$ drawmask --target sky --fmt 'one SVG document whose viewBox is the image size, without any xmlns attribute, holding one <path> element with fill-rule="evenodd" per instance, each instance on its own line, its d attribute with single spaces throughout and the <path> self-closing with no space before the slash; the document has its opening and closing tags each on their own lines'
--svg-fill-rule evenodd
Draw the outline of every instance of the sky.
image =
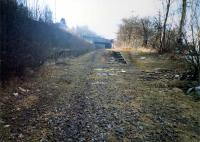
<svg viewBox="0 0 200 142">
<path fill-rule="evenodd" d="M 56 0 L 56 8 L 55 7 L 55 0 L 49 0 L 49 5 L 51 9 L 55 12 L 55 8 L 56 10 L 56 20 L 59 21 L 62 17 L 65 18 L 68 26 L 70 28 L 78 26 L 85 26 L 87 25 L 90 29 L 98 34 L 107 38 L 116 38 L 116 34 L 120 23 L 123 18 L 127 18 L 134 15 L 134 16 L 138 15 L 139 16 L 149 16 L 156 15 L 158 12 L 160 4 L 160 0 Z"/>
</svg>

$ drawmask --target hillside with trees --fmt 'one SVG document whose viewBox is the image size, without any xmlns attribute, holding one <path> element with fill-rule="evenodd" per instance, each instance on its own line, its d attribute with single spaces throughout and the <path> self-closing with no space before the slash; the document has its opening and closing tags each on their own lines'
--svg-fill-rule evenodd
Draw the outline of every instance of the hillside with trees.
<svg viewBox="0 0 200 142">
<path fill-rule="evenodd" d="M 36 8 L 31 9 L 26 6 L 28 1 L 2 0 L 0 2 L 0 29 L 0 42 L 1 50 L 0 54 L 1 81 L 5 81 L 11 77 L 15 76 L 22 77 L 25 75 L 25 71 L 27 68 L 32 69 L 36 69 L 49 59 L 56 59 L 63 56 L 77 56 L 84 53 L 90 51 L 92 46 L 79 38 L 62 29 L 66 28 L 65 19 L 61 19 L 61 23 L 53 24 L 53 16 L 50 8 L 46 5 L 43 9 L 36 4 Z"/>
</svg>

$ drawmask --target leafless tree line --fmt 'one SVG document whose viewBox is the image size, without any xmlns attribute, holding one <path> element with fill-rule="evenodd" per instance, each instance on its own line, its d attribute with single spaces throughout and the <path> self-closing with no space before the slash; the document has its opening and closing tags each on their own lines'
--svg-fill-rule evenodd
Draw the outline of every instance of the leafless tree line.
<svg viewBox="0 0 200 142">
<path fill-rule="evenodd" d="M 27 7 L 28 11 L 28 13 L 29 17 L 33 19 L 39 21 L 37 20 L 43 21 L 47 23 L 52 23 L 54 19 L 53 20 L 53 15 L 52 11 L 49 7 L 48 4 L 48 0 L 15 0 L 15 2 L 24 6 Z"/>
<path fill-rule="evenodd" d="M 200 27 L 200 0 L 162 0 L 162 4 L 164 8 L 162 11 L 158 10 L 159 11 L 157 15 L 153 17 L 139 17 L 135 16 L 122 20 L 122 23 L 119 28 L 117 40 L 119 46 L 131 47 L 135 48 L 143 46 L 147 47 L 151 47 L 157 49 L 159 53 L 170 52 L 176 54 L 184 54 L 190 67 L 199 80 L 200 83 Z M 175 19 L 174 21 L 171 19 Z"/>
</svg>

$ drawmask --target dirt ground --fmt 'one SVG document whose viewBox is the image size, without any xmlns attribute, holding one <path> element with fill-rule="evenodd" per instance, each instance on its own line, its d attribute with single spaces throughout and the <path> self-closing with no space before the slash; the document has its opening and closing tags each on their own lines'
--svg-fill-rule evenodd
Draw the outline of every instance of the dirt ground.
<svg viewBox="0 0 200 142">
<path fill-rule="evenodd" d="M 66 58 L 54 64 L 46 64 L 29 78 L 22 81 L 18 80 L 7 88 L 1 90 L 0 109 L 0 141 L 3 142 L 47 142 L 98 141 L 108 141 L 112 142 L 119 141 L 130 142 L 128 141 L 139 142 L 200 142 L 200 102 L 195 98 L 184 94 L 184 87 L 185 81 L 181 81 L 177 75 L 183 70 L 181 63 L 167 59 L 163 56 L 158 56 L 154 53 L 148 54 L 136 53 L 128 51 L 120 52 L 127 64 L 116 59 L 112 51 L 104 50 L 98 50 L 83 55 L 77 58 Z"/>
</svg>

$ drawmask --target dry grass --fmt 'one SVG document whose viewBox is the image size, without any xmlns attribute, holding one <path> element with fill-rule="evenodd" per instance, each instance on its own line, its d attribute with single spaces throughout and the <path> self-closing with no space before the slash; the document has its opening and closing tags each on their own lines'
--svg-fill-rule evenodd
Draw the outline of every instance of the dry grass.
<svg viewBox="0 0 200 142">
<path fill-rule="evenodd" d="M 30 108 L 37 103 L 39 98 L 37 97 L 39 96 L 31 95 L 26 97 L 22 100 L 18 101 L 16 109 L 17 108 L 19 107 L 20 108 L 26 108 L 26 109 Z"/>
<path fill-rule="evenodd" d="M 109 50 L 118 51 L 130 51 L 136 53 L 155 53 L 158 52 L 154 49 L 149 47 L 139 47 L 135 48 L 131 47 L 116 47 L 112 49 Z"/>
<path fill-rule="evenodd" d="M 116 48 L 109 49 L 107 50 L 116 51 L 130 51 L 134 48 L 128 47 L 114 47 Z"/>
<path fill-rule="evenodd" d="M 158 75 L 154 74 L 157 79 L 149 80 L 151 81 L 140 79 L 137 82 L 137 90 L 142 90 L 142 92 L 137 92 L 141 95 L 137 95 L 137 100 L 141 100 L 141 103 L 135 107 L 140 107 L 144 110 L 145 114 L 141 118 L 142 123 L 144 124 L 146 129 L 144 131 L 148 130 L 148 132 L 153 130 L 159 133 L 164 133 L 163 128 L 169 129 L 172 131 L 167 135 L 176 136 L 177 134 L 177 141 L 187 142 L 192 141 L 196 142 L 200 140 L 198 133 L 198 128 L 200 121 L 199 115 L 200 102 L 195 100 L 193 97 L 185 95 L 184 91 L 176 87 L 181 87 L 188 83 L 188 81 L 172 80 L 165 78 L 166 73 L 164 72 Z M 158 54 L 149 51 L 145 49 L 141 49 L 140 52 L 135 51 L 127 52 L 122 52 L 124 57 L 128 58 L 133 65 L 137 67 L 137 69 L 145 71 L 143 73 L 141 72 L 140 74 L 145 77 L 149 76 L 149 73 L 154 73 L 156 68 L 167 69 L 177 72 L 185 70 L 184 65 L 181 61 L 181 58 L 174 60 L 170 58 L 166 55 L 158 56 Z M 152 137 L 157 137 L 157 134 L 153 134 Z M 146 58 L 141 60 L 141 57 L 145 57 Z M 162 121 L 162 126 L 159 121 Z"/>
<path fill-rule="evenodd" d="M 156 53 L 157 51 L 155 49 L 151 48 L 141 47 L 137 47 L 139 48 L 134 48 L 133 47 L 132 52 L 141 53 Z"/>
</svg>

